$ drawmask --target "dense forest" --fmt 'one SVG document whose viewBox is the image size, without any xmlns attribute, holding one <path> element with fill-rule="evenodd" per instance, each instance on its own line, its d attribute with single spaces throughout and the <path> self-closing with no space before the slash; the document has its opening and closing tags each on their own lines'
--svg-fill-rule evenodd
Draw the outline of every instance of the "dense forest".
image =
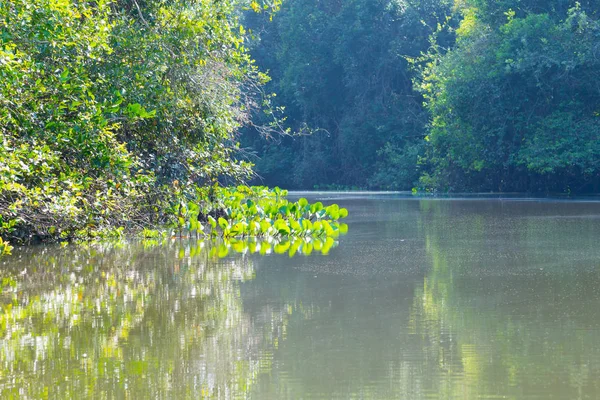
<svg viewBox="0 0 600 400">
<path fill-rule="evenodd" d="M 598 192 L 600 188 L 600 5 L 597 1 L 539 0 L 417 0 L 409 1 L 375 0 L 287 0 L 272 21 L 261 14 L 248 15 L 244 21 L 253 31 L 252 55 L 272 79 L 267 88 L 278 95 L 273 101 L 285 111 L 292 134 L 265 142 L 252 128 L 245 131 L 242 144 L 256 153 L 256 168 L 262 182 L 300 189 L 326 188 L 417 189 L 424 191 L 470 191 L 566 193 Z"/>
<path fill-rule="evenodd" d="M 282 2 L 171 0 L 14 0 L 0 2 L 0 234 L 6 238 L 70 238 L 119 233 L 115 227 L 147 227 L 182 218 L 189 200 L 214 199 L 216 187 L 252 181 L 289 188 L 332 188 L 413 189 L 424 191 L 512 191 L 576 193 L 597 192 L 600 188 L 600 28 L 598 1 L 534 0 L 286 0 Z"/>
<path fill-rule="evenodd" d="M 0 235 L 17 239 L 70 238 L 119 233 L 115 227 L 145 227 L 163 223 L 181 209 L 179 199 L 185 196 L 207 197 L 206 189 L 217 183 L 239 182 L 250 177 L 252 165 L 236 157 L 239 150 L 237 130 L 248 123 L 253 112 L 265 107 L 261 88 L 267 79 L 254 64 L 244 44 L 247 35 L 239 20 L 242 10 L 252 8 L 270 15 L 278 4 L 241 3 L 236 1 L 152 0 L 9 0 L 0 3 Z"/>
</svg>

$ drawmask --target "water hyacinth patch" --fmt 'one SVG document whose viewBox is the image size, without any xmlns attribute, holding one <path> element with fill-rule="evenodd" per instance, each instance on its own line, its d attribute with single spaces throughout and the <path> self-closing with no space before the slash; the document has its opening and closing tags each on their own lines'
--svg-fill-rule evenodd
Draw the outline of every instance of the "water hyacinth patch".
<svg viewBox="0 0 600 400">
<path fill-rule="evenodd" d="M 191 201 L 182 199 L 173 208 L 175 234 L 201 237 L 242 238 L 281 239 L 292 238 L 335 238 L 347 232 L 348 226 L 338 221 L 348 216 L 348 210 L 335 204 L 326 206 L 319 202 L 311 204 L 304 197 L 295 202 L 287 200 L 288 191 L 277 188 L 239 186 L 235 188 L 212 187 L 209 193 L 201 193 L 196 199 Z"/>
</svg>

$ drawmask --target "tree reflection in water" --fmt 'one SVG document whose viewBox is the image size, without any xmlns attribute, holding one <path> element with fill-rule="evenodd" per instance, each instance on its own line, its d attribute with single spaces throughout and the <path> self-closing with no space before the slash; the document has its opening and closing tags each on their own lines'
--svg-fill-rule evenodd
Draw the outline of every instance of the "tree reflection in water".
<svg viewBox="0 0 600 400">
<path fill-rule="evenodd" d="M 424 376 L 430 378 L 425 384 L 426 392 L 441 398 L 463 399 L 480 398 L 499 398 L 516 399 L 525 397 L 551 399 L 592 398 L 592 393 L 600 393 L 599 369 L 600 351 L 597 334 L 600 311 L 597 307 L 597 271 L 595 260 L 600 259 L 600 252 L 596 244 L 598 226 L 592 223 L 576 224 L 560 218 L 550 219 L 545 216 L 555 211 L 550 205 L 527 218 L 506 218 L 499 224 L 486 209 L 470 204 L 471 212 L 465 213 L 450 202 L 425 201 L 420 202 L 422 212 L 420 226 L 424 233 L 426 250 L 432 263 L 422 286 L 416 290 L 409 324 L 411 333 L 421 337 L 421 345 L 430 370 Z M 449 225 L 456 234 L 449 235 Z"/>
<path fill-rule="evenodd" d="M 239 254 L 218 258 L 212 246 L 203 243 L 170 241 L 160 244 L 154 242 L 92 245 L 85 247 L 54 247 L 21 249 L 15 256 L 4 260 L 0 274 L 2 281 L 0 328 L 0 398 L 16 396 L 30 398 L 59 397 L 141 398 L 206 397 L 231 398 L 245 397 L 258 375 L 270 369 L 273 349 L 281 339 L 291 308 L 271 309 L 258 322 L 243 313 L 238 283 L 254 278 L 254 267 L 248 255 Z"/>
</svg>

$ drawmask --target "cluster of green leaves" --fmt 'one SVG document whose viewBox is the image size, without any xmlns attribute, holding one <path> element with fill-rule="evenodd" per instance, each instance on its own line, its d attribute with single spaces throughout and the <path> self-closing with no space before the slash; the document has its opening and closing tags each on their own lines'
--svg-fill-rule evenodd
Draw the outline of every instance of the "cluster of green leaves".
<svg viewBox="0 0 600 400">
<path fill-rule="evenodd" d="M 249 121 L 251 114 L 259 105 L 254 97 L 268 78 L 257 69 L 244 45 L 247 34 L 237 17 L 241 9 L 258 7 L 235 0 L 213 2 L 190 0 L 162 1 L 110 0 L 88 1 L 62 0 L 13 0 L 0 3 L 0 235 L 20 241 L 36 239 L 84 237 L 120 233 L 115 227 L 135 228 L 158 224 L 165 219 L 164 211 L 175 194 L 169 182 L 178 179 L 186 185 L 206 185 L 218 180 L 238 180 L 250 177 L 251 164 L 237 159 L 237 130 Z M 278 1 L 266 7 L 277 9 Z"/>
<path fill-rule="evenodd" d="M 209 197 L 214 198 L 209 202 L 201 202 L 206 196 L 190 201 L 181 200 L 172 210 L 176 218 L 174 226 L 181 234 L 185 228 L 190 235 L 226 238 L 258 238 L 283 241 L 280 245 L 297 250 L 302 242 L 289 243 L 290 238 L 335 238 L 347 232 L 348 226 L 338 221 L 348 216 L 348 210 L 335 204 L 325 206 L 320 202 L 310 204 L 304 197 L 295 202 L 287 200 L 287 191 L 275 188 L 239 186 L 235 188 L 213 187 Z"/>
<path fill-rule="evenodd" d="M 99 231 L 107 228 L 115 220 L 132 214 L 132 203 L 141 198 L 140 188 L 147 180 L 135 177 L 137 162 L 117 136 L 118 124 L 111 121 L 107 109 L 110 99 L 99 97 L 99 88 L 109 84 L 97 71 L 104 57 L 111 53 L 111 30 L 113 26 L 108 2 L 32 1 L 15 0 L 0 3 L 0 129 L 0 234 L 25 240 L 31 233 L 39 237 L 73 235 L 78 231 L 88 229 Z"/>
</svg>

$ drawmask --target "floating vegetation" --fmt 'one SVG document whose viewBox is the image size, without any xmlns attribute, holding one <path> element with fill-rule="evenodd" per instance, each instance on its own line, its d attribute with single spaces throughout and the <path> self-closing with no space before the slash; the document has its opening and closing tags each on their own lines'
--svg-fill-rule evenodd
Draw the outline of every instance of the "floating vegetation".
<svg viewBox="0 0 600 400">
<path fill-rule="evenodd" d="M 207 193 L 198 193 L 197 200 L 190 201 L 182 197 L 172 210 L 175 221 L 172 225 L 179 236 L 218 237 L 225 239 L 242 239 L 253 238 L 268 239 L 267 244 L 276 241 L 279 248 L 293 249 L 298 238 L 318 238 L 323 248 L 327 248 L 328 238 L 335 238 L 347 232 L 348 226 L 338 221 L 348 216 L 348 210 L 335 204 L 325 206 L 320 202 L 311 204 L 304 197 L 295 202 L 286 199 L 288 192 L 277 188 L 239 186 L 235 188 L 211 187 Z M 150 238 L 159 233 L 152 231 L 144 232 L 144 237 Z M 305 241 L 307 248 L 312 241 Z M 303 246 L 298 244 L 296 250 Z"/>
<path fill-rule="evenodd" d="M 316 252 L 326 255 L 337 243 L 336 238 L 348 232 L 348 225 L 339 221 L 348 216 L 348 210 L 335 204 L 325 206 L 322 202 L 310 203 L 306 198 L 301 198 L 294 202 L 287 199 L 288 191 L 277 188 L 239 186 L 235 188 L 225 188 L 215 186 L 207 188 L 194 188 L 194 192 L 179 190 L 179 200 L 168 210 L 172 221 L 162 229 L 144 228 L 139 232 L 139 236 L 144 239 L 144 247 L 151 247 L 173 237 L 194 239 L 206 246 L 210 241 L 210 254 L 223 257 L 232 252 L 239 253 L 282 254 L 287 253 L 291 256 L 298 254 L 309 255 Z M 120 241 L 127 236 L 121 227 L 100 235 L 98 230 L 82 236 L 97 241 L 115 240 Z M 0 239 L 0 255 L 10 254 L 13 247 Z"/>
</svg>

